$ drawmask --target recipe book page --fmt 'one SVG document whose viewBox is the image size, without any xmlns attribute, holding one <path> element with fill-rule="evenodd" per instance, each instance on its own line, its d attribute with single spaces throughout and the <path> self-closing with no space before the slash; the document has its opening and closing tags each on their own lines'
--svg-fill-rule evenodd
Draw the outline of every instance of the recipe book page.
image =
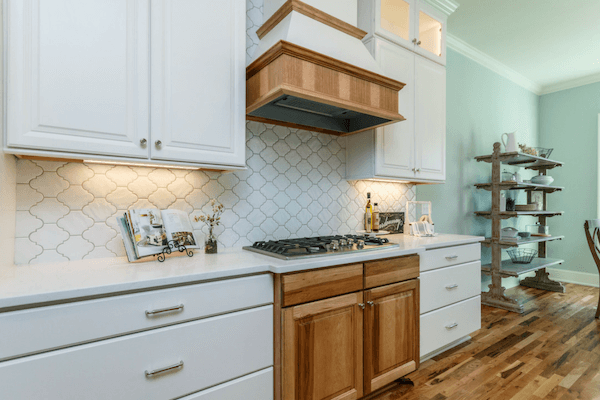
<svg viewBox="0 0 600 400">
<path fill-rule="evenodd" d="M 199 246 L 190 221 L 188 214 L 179 210 L 162 210 L 161 212 L 164 223 L 168 241 L 174 240 L 178 245 L 183 245 L 189 248 L 198 248 Z"/>
</svg>

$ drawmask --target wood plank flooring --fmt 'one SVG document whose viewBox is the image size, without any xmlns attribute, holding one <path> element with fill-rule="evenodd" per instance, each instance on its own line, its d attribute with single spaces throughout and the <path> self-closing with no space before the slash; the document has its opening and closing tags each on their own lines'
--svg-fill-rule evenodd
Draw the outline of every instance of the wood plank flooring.
<svg viewBox="0 0 600 400">
<path fill-rule="evenodd" d="M 484 400 L 600 399 L 600 321 L 594 318 L 600 289 L 570 284 L 565 284 L 567 291 L 563 294 L 522 287 L 511 288 L 507 293 L 518 298 L 525 306 L 525 314 L 517 314 L 482 305 L 482 329 L 474 333 L 471 340 L 421 364 L 420 369 L 406 376 L 414 381 L 416 387 L 404 386 L 394 387 L 371 400 L 438 400 L 453 399 Z"/>
</svg>

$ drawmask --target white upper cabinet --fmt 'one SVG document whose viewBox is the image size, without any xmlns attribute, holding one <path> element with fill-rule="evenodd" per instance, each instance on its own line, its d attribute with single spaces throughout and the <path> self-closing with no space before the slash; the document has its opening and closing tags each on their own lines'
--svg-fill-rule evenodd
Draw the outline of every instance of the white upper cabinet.
<svg viewBox="0 0 600 400">
<path fill-rule="evenodd" d="M 104 1 L 90 0 L 4 0 L 7 19 L 7 146 L 34 149 L 148 158 L 148 151 L 139 141 L 148 137 L 149 69 L 149 0 Z"/>
<path fill-rule="evenodd" d="M 446 68 L 421 57 L 415 56 L 415 115 L 415 153 L 416 177 L 420 179 L 435 180 L 445 180 L 445 160 L 446 148 L 445 144 L 446 132 Z"/>
<path fill-rule="evenodd" d="M 245 3 L 241 0 L 69 0 L 5 0 L 5 21 L 7 28 L 7 128 L 6 151 L 12 153 L 65 158 L 188 164 L 218 169 L 243 168 L 245 164 Z"/>
<path fill-rule="evenodd" d="M 390 179 L 414 182 L 443 182 L 445 178 L 446 95 L 446 68 L 440 65 L 378 37 L 373 37 L 365 43 L 381 67 L 385 75 L 407 84 L 399 93 L 399 111 L 407 120 L 347 137 L 346 178 L 350 180 L 363 179 Z"/>
<path fill-rule="evenodd" d="M 152 0 L 152 26 L 151 49 L 152 58 L 151 107 L 151 155 L 153 159 L 173 160 L 245 166 L 245 58 L 238 55 L 245 52 L 245 1 L 234 0 Z"/>
<path fill-rule="evenodd" d="M 422 0 L 359 0 L 358 27 L 368 32 L 369 36 L 374 35 L 382 37 L 443 65 L 446 63 L 445 44 L 447 14 L 439 10 Z M 453 7 L 452 2 L 447 1 L 443 4 L 447 7 Z"/>
</svg>

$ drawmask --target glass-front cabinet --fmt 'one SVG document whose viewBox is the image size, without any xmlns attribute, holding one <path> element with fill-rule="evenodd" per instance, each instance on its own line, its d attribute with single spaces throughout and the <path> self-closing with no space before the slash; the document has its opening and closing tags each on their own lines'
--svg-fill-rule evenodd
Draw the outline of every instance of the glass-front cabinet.
<svg viewBox="0 0 600 400">
<path fill-rule="evenodd" d="M 429 4 L 418 0 L 359 0 L 359 28 L 389 40 L 445 66 L 446 60 L 445 47 L 446 25 L 447 16 Z"/>
</svg>

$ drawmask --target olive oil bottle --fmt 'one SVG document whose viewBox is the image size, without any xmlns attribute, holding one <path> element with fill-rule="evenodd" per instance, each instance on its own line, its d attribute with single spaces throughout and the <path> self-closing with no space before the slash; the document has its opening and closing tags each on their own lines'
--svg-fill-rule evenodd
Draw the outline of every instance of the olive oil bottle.
<svg viewBox="0 0 600 400">
<path fill-rule="evenodd" d="M 369 234 L 372 230 L 372 211 L 373 213 L 370 197 L 371 199 L 371 195 L 370 193 L 371 192 L 367 193 L 367 202 L 365 210 L 365 231 Z"/>
</svg>

